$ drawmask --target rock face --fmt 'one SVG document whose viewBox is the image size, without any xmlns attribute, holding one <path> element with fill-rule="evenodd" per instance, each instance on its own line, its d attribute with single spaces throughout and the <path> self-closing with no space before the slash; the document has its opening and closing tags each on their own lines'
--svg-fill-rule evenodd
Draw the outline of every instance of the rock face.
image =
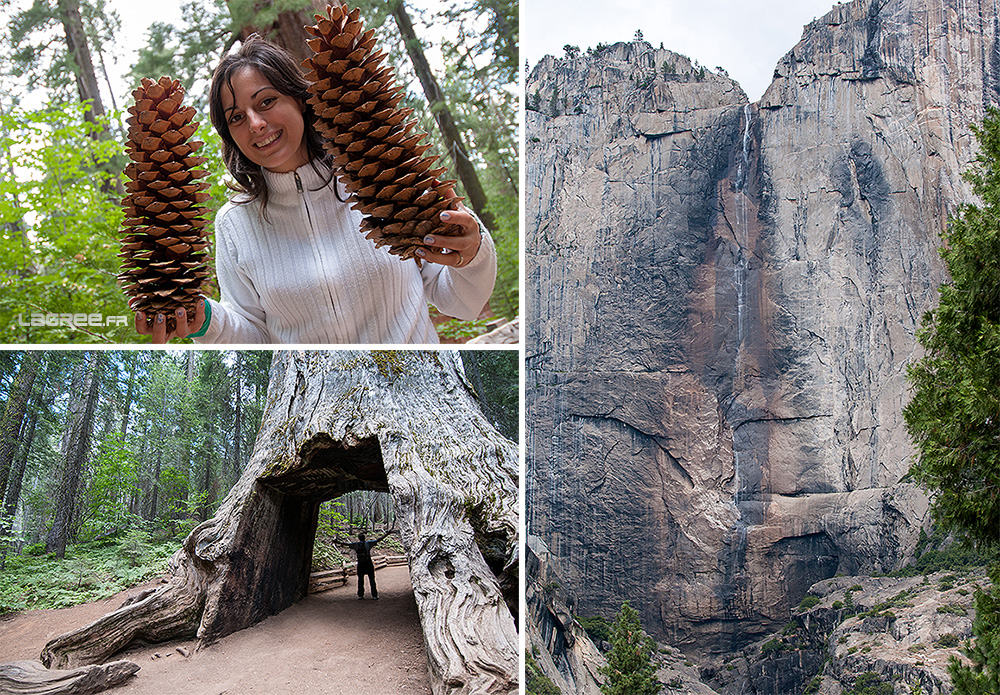
<svg viewBox="0 0 1000 695">
<path fill-rule="evenodd" d="M 650 634 L 690 651 L 725 652 L 783 624 L 810 585 L 831 576 L 892 570 L 911 555 L 928 503 L 914 486 L 902 482 L 911 454 L 900 414 L 906 398 L 905 367 L 918 349 L 914 333 L 945 275 L 936 249 L 947 215 L 972 196 L 959 174 L 975 155 L 971 128 L 998 99 L 997 9 L 992 3 L 951 0 L 861 0 L 838 6 L 805 29 L 802 40 L 777 65 L 774 82 L 758 104 L 749 104 L 737 84 L 638 40 L 563 59 L 544 58 L 528 79 L 526 206 L 528 526 L 551 550 L 580 614 L 611 617 L 623 599 L 632 601 Z"/>
</svg>

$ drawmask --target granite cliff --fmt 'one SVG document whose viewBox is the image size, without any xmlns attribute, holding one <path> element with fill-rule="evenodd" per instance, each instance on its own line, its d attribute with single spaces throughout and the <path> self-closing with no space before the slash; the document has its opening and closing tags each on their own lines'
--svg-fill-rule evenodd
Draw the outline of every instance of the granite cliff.
<svg viewBox="0 0 1000 695">
<path fill-rule="evenodd" d="M 639 40 L 538 63 L 527 80 L 526 151 L 527 422 L 528 531 L 543 539 L 580 614 L 611 616 L 623 600 L 630 600 L 653 635 L 690 653 L 721 654 L 746 646 L 784 624 L 810 585 L 837 575 L 865 575 L 893 570 L 910 559 L 920 528 L 927 523 L 927 500 L 905 477 L 911 453 L 900 413 L 906 399 L 905 367 L 918 351 L 914 333 L 945 275 L 936 248 L 948 214 L 972 196 L 960 174 L 976 153 L 971 129 L 1000 98 L 1000 16 L 993 2 L 970 0 L 859 0 L 838 6 L 805 28 L 801 41 L 780 61 L 764 98 L 751 105 L 736 82 Z"/>
</svg>

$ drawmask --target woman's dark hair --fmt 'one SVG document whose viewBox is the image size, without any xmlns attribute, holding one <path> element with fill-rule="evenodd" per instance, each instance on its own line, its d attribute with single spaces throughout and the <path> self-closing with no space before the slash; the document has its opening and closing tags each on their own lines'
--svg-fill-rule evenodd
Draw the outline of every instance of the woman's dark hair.
<svg viewBox="0 0 1000 695">
<path fill-rule="evenodd" d="M 232 188 L 249 196 L 244 202 L 261 201 L 262 210 L 266 209 L 268 192 L 262 169 L 243 154 L 229 132 L 228 120 L 222 104 L 223 89 L 228 89 L 235 102 L 235 93 L 232 83 L 232 75 L 245 68 L 254 68 L 280 93 L 299 99 L 304 105 L 304 137 L 310 162 L 316 171 L 327 177 L 326 184 L 335 177 L 330 164 L 332 157 L 323 149 L 323 140 L 315 128 L 315 116 L 311 107 L 305 103 L 310 96 L 307 82 L 293 57 L 283 49 L 253 33 L 242 45 L 239 50 L 224 57 L 213 74 L 209 97 L 211 122 L 221 138 L 224 163 L 238 185 Z"/>
</svg>

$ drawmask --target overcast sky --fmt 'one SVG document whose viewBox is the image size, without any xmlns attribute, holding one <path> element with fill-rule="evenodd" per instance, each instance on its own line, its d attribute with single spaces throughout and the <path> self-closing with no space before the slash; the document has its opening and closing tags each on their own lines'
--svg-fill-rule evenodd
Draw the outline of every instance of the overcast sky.
<svg viewBox="0 0 1000 695">
<path fill-rule="evenodd" d="M 721 65 L 743 88 L 752 102 L 758 100 L 769 84 L 776 64 L 800 39 L 803 27 L 814 19 L 823 16 L 836 4 L 834 0 L 601 0 L 521 0 L 521 57 L 533 66 L 545 55 L 564 56 L 562 46 L 570 44 L 584 49 L 598 45 L 632 40 L 637 29 L 641 29 L 644 39 L 657 48 L 662 41 L 664 47 L 691 58 L 711 70 Z"/>
</svg>

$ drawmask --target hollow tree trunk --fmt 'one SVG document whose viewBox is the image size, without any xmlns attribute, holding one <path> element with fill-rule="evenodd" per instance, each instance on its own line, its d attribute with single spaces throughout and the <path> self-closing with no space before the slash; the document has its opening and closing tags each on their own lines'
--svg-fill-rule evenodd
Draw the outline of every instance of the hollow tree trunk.
<svg viewBox="0 0 1000 695">
<path fill-rule="evenodd" d="M 58 637 L 45 646 L 41 659 L 53 669 L 103 662 L 136 640 L 157 641 L 196 634 L 203 645 L 280 611 L 306 595 L 319 503 L 357 489 L 388 491 L 394 500 L 425 642 L 434 693 L 517 693 L 518 651 L 515 621 L 517 594 L 517 457 L 515 444 L 498 434 L 478 408 L 456 352 L 393 352 L 276 352 L 264 417 L 248 467 L 213 518 L 195 528 L 171 562 L 172 579 L 167 586 L 79 630 Z"/>
</svg>

